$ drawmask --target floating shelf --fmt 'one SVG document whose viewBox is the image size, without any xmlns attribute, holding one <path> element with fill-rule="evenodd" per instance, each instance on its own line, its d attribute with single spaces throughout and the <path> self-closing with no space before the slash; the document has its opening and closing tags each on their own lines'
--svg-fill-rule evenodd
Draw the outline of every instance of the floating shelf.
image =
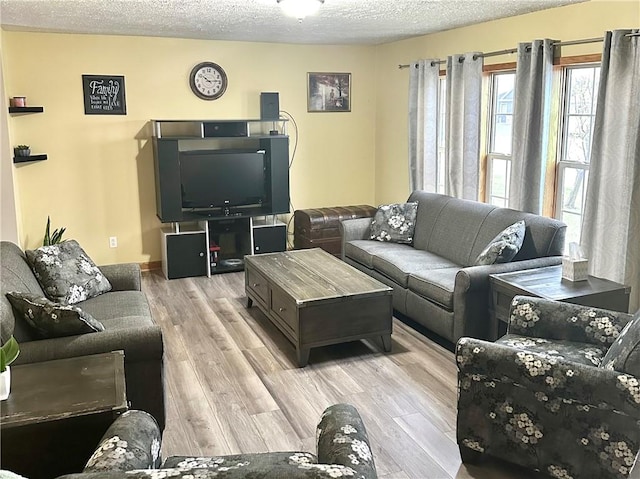
<svg viewBox="0 0 640 479">
<path fill-rule="evenodd" d="M 44 107 L 38 106 L 34 106 L 32 107 L 9 107 L 9 113 L 43 113 L 44 111 Z"/>
<path fill-rule="evenodd" d="M 36 155 L 32 155 L 23 157 L 14 157 L 13 160 L 14 163 L 19 163 L 30 162 L 47 160 L 47 154 L 40 154 Z"/>
</svg>

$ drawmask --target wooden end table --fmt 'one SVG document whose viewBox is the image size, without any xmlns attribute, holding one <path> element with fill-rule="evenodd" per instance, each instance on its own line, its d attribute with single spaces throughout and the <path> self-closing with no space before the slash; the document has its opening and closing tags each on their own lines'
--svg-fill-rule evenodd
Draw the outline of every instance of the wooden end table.
<svg viewBox="0 0 640 479">
<path fill-rule="evenodd" d="M 0 403 L 1 464 L 3 468 L 32 479 L 50 478 L 69 473 L 81 471 L 103 435 L 116 417 L 127 409 L 124 369 L 124 351 L 106 353 L 13 366 L 11 368 L 11 393 L 8 399 Z"/>
<path fill-rule="evenodd" d="M 589 276 L 587 280 L 573 282 L 562 278 L 562 266 L 559 265 L 507 273 L 493 274 L 489 276 L 491 288 L 491 313 L 494 338 L 498 338 L 506 329 L 509 319 L 509 310 L 512 299 L 517 295 L 525 295 L 588 306 L 624 312 L 628 312 L 629 303 L 630 287 L 605 279 Z"/>
<path fill-rule="evenodd" d="M 295 345 L 298 365 L 303 368 L 308 362 L 310 348 L 368 338 L 380 338 L 385 351 L 391 351 L 392 317 L 392 289 L 321 249 L 316 248 L 257 255 L 245 257 L 245 285 L 249 308 L 254 302 L 269 319 Z"/>
</svg>

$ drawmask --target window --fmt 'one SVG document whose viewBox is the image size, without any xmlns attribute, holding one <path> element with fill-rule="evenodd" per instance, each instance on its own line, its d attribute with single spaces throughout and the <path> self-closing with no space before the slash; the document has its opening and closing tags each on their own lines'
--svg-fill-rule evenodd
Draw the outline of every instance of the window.
<svg viewBox="0 0 640 479">
<path fill-rule="evenodd" d="M 437 176 L 436 193 L 446 194 L 445 176 L 446 168 L 445 139 L 445 133 L 446 102 L 446 77 L 442 76 L 439 79 L 438 108 L 437 133 L 437 163 L 436 167 L 437 171 Z"/>
<path fill-rule="evenodd" d="M 561 121 L 561 141 L 557 166 L 556 217 L 567 224 L 566 244 L 573 242 L 580 243 L 581 235 L 582 216 L 584 211 L 586 189 L 588 180 L 590 155 L 596 109 L 596 103 L 600 70 L 600 66 L 576 66 L 565 68 L 564 73 L 563 102 L 563 111 Z"/>
<path fill-rule="evenodd" d="M 512 130 L 515 71 L 494 73 L 491 76 L 491 84 L 490 89 L 491 99 L 489 112 L 490 116 L 490 121 L 487 163 L 487 197 L 488 203 L 502 207 L 507 207 L 509 198 L 509 185 L 511 164 Z"/>
<path fill-rule="evenodd" d="M 585 65 L 565 66 L 562 71 L 563 83 L 560 93 L 561 115 L 557 122 L 559 135 L 556 176 L 556 190 L 548 193 L 555 197 L 555 217 L 568 224 L 566 242 L 580 242 L 582 218 L 589 172 L 589 159 L 594 126 L 600 69 L 598 65 Z M 487 161 L 487 202 L 502 207 L 509 206 L 509 185 L 511 169 L 512 127 L 515 75 L 514 71 L 493 72 L 490 78 L 489 130 Z"/>
</svg>

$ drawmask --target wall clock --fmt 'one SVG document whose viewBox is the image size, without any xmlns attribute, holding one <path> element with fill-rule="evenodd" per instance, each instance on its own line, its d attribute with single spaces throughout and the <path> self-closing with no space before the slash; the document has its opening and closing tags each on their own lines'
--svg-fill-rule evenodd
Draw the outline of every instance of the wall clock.
<svg viewBox="0 0 640 479">
<path fill-rule="evenodd" d="M 226 90 L 228 82 L 227 76 L 224 70 L 218 64 L 211 62 L 203 62 L 196 65 L 191 71 L 189 83 L 194 94 L 200 98 L 206 100 L 214 100 L 220 98 Z"/>
</svg>

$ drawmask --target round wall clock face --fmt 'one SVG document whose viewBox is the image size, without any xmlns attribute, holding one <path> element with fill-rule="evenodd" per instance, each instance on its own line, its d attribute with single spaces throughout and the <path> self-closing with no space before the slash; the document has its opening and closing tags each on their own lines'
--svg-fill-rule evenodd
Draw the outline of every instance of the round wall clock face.
<svg viewBox="0 0 640 479">
<path fill-rule="evenodd" d="M 200 98 L 206 100 L 214 100 L 221 97 L 226 90 L 228 82 L 225 71 L 218 65 L 212 62 L 201 62 L 192 69 L 190 76 L 190 86 L 194 94 Z"/>
</svg>

